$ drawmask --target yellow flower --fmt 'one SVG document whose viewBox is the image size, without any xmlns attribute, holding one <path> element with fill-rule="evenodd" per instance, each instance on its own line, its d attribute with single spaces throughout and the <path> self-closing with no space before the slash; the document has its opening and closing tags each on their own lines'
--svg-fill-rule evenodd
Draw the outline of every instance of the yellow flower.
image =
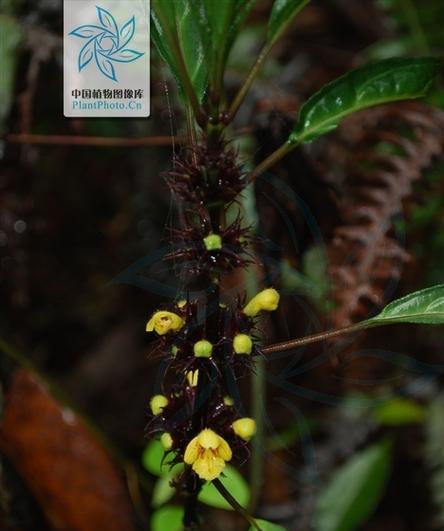
<svg viewBox="0 0 444 531">
<path fill-rule="evenodd" d="M 225 467 L 226 462 L 231 460 L 232 456 L 232 452 L 230 447 L 226 441 L 214 431 L 207 428 L 202 431 L 188 443 L 184 457 L 185 464 L 192 465 L 193 469 L 200 478 L 209 481 L 216 479 L 221 474 Z"/>
<path fill-rule="evenodd" d="M 158 394 L 160 395 L 155 395 L 151 398 L 150 403 L 150 407 L 153 414 L 154 415 L 159 415 L 168 404 L 168 399 L 166 396 L 162 395 Z"/>
<path fill-rule="evenodd" d="M 167 451 L 171 450 L 171 449 L 173 445 L 173 440 L 170 434 L 171 433 L 165 432 L 161 435 L 160 440 L 161 444 L 164 450 Z"/>
<path fill-rule="evenodd" d="M 233 422 L 232 427 L 236 435 L 245 440 L 249 441 L 251 437 L 255 434 L 256 430 L 256 424 L 253 418 L 244 417 L 246 418 L 240 418 Z"/>
<path fill-rule="evenodd" d="M 184 319 L 178 315 L 172 312 L 162 310 L 154 313 L 151 318 L 148 322 L 146 326 L 146 331 L 151 333 L 154 329 L 159 335 L 163 335 L 169 332 L 177 332 L 183 327 L 185 323 Z"/>
<path fill-rule="evenodd" d="M 199 371 L 197 368 L 195 371 L 188 371 L 186 375 L 187 380 L 189 384 L 191 387 L 195 387 L 198 385 L 198 381 Z"/>
<path fill-rule="evenodd" d="M 236 354 L 251 354 L 252 349 L 253 347 L 253 343 L 251 337 L 246 334 L 237 334 L 233 340 L 233 348 Z"/>
<path fill-rule="evenodd" d="M 250 317 L 254 317 L 261 311 L 273 311 L 277 309 L 279 302 L 280 297 L 278 292 L 273 288 L 267 288 L 259 293 L 249 301 L 247 305 L 243 308 L 243 313 Z"/>
</svg>

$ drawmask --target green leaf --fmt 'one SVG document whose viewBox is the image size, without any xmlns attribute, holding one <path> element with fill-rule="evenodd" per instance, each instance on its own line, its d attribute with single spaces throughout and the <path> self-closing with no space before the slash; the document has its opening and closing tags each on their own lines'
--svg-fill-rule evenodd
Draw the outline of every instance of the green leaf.
<svg viewBox="0 0 444 531">
<path fill-rule="evenodd" d="M 259 519 L 254 519 L 261 530 L 262 531 L 286 531 L 284 527 L 265 520 Z M 257 531 L 257 528 L 251 526 L 248 531 Z"/>
<path fill-rule="evenodd" d="M 211 80 L 220 83 L 223 77 L 223 74 L 228 56 L 234 42 L 244 22 L 257 0 L 202 0 L 191 0 L 200 5 L 199 16 L 202 39 L 206 47 L 209 51 L 208 56 L 210 75 Z M 216 91 L 220 88 L 215 86 Z"/>
<path fill-rule="evenodd" d="M 444 324 L 444 284 L 431 287 L 409 294 L 388 304 L 379 314 L 363 323 L 364 326 L 370 326 L 397 323 L 443 324 Z"/>
<path fill-rule="evenodd" d="M 197 6 L 195 2 L 191 2 L 188 0 L 174 0 L 176 28 L 188 72 L 199 101 L 201 101 L 206 91 L 208 78 L 208 59 L 206 55 L 206 48 L 202 36 L 198 20 Z"/>
<path fill-rule="evenodd" d="M 361 525 L 375 509 L 382 495 L 389 474 L 390 462 L 390 445 L 384 442 L 372 446 L 356 454 L 352 458 L 336 471 L 331 480 L 320 494 L 315 508 L 314 521 L 314 531 L 352 531 L 359 529 Z"/>
<path fill-rule="evenodd" d="M 152 515 L 151 520 L 151 531 L 181 531 L 183 528 L 182 520 L 183 518 L 183 508 L 177 506 L 169 505 L 156 510 Z"/>
<path fill-rule="evenodd" d="M 164 464 L 162 466 L 162 460 L 165 453 L 160 441 L 156 440 L 151 440 L 148 444 L 143 452 L 142 457 L 142 464 L 145 469 L 152 474 L 159 476 L 165 473 L 167 470 L 168 465 Z"/>
<path fill-rule="evenodd" d="M 300 109 L 298 120 L 289 138 L 289 143 L 306 143 L 336 128 L 341 120 L 348 115 L 357 111 L 373 106 L 394 101 L 423 97 L 435 79 L 442 64 L 442 60 L 435 58 L 414 58 L 412 59 L 388 59 L 353 70 L 325 86 L 307 100 Z"/>
<path fill-rule="evenodd" d="M 151 12 L 151 27 L 152 37 L 160 55 L 169 66 L 178 83 L 180 92 L 183 96 L 183 81 L 181 74 L 179 55 L 172 42 L 173 37 L 177 37 L 180 50 L 184 60 L 187 72 L 199 102 L 203 99 L 207 86 L 208 75 L 207 62 L 205 51 L 206 47 L 202 37 L 197 10 L 198 3 L 185 0 L 153 0 Z"/>
<path fill-rule="evenodd" d="M 1 67 L 0 84 L 0 134 L 3 130 L 4 122 L 7 118 L 13 101 L 15 74 L 17 59 L 17 52 L 23 35 L 21 26 L 16 20 L 8 16 L 0 15 L 0 37 L 1 41 L 0 48 L 0 63 Z"/>
<path fill-rule="evenodd" d="M 268 24 L 267 41 L 272 46 L 282 34 L 298 13 L 307 5 L 310 0 L 274 0 L 274 1 Z"/>
<path fill-rule="evenodd" d="M 219 478 L 225 487 L 241 506 L 246 507 L 249 501 L 250 494 L 248 485 L 243 477 L 234 467 L 227 465 L 224 470 L 224 475 Z M 213 507 L 230 510 L 233 510 L 232 506 L 229 504 L 212 483 L 205 483 L 199 495 L 199 501 Z"/>
<path fill-rule="evenodd" d="M 228 55 L 233 44 L 247 18 L 257 1 L 258 0 L 236 0 L 235 5 L 234 13 L 230 24 L 228 28 L 227 37 L 226 55 Z"/>
<path fill-rule="evenodd" d="M 380 424 L 386 426 L 401 426 L 415 423 L 419 423 L 423 421 L 425 417 L 425 409 L 419 404 L 410 399 L 397 397 L 387 401 L 376 407 L 374 414 L 375 420 Z"/>
<path fill-rule="evenodd" d="M 162 470 L 162 474 L 156 482 L 153 489 L 152 499 L 152 503 L 153 507 L 158 507 L 162 505 L 171 499 L 177 490 L 171 485 L 171 481 L 179 474 L 183 471 L 183 464 L 179 463 L 171 469 L 166 470 Z"/>
</svg>

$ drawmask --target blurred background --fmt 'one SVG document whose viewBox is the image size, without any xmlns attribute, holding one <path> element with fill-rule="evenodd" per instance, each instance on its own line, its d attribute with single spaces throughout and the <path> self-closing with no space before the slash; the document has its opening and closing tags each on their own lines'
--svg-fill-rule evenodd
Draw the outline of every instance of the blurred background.
<svg viewBox="0 0 444 531">
<path fill-rule="evenodd" d="M 159 361 L 150 355 L 150 339 L 144 332 L 147 317 L 167 298 L 178 281 L 162 259 L 167 227 L 171 225 L 173 204 L 161 173 L 168 168 L 174 151 L 180 149 L 185 119 L 172 81 L 153 48 L 151 117 L 147 119 L 67 119 L 63 117 L 62 1 L 0 0 L 0 450 L 0 528 L 8 530 L 106 530 L 174 529 L 153 518 L 155 508 L 181 501 L 169 494 L 153 499 L 160 486 L 145 450 L 144 430 L 147 401 L 159 386 Z M 388 301 L 407 292 L 444 281 L 444 90 L 438 84 L 425 102 L 400 103 L 366 111 L 345 121 L 336 132 L 293 153 L 259 181 L 249 203 L 259 236 L 260 275 L 281 290 L 285 301 L 266 332 L 270 342 L 349 324 L 373 314 Z M 442 329 L 402 325 L 270 357 L 267 368 L 265 473 L 259 515 L 278 522 L 292 530 L 430 531 L 444 529 L 444 406 Z M 242 160 L 261 160 L 284 141 L 301 103 L 320 86 L 358 64 L 385 57 L 442 54 L 444 47 L 442 0 L 312 0 L 271 54 L 236 121 L 232 132 Z M 259 0 L 230 58 L 226 82 L 229 96 L 235 94 L 262 44 L 271 1 Z M 214 529 L 241 529 L 242 520 L 209 502 L 204 509 L 205 522 Z M 344 505 L 341 485 L 354 482 L 355 499 Z M 230 284 L 241 287 L 242 279 L 233 277 Z M 239 471 L 248 478 L 247 465 Z"/>
</svg>

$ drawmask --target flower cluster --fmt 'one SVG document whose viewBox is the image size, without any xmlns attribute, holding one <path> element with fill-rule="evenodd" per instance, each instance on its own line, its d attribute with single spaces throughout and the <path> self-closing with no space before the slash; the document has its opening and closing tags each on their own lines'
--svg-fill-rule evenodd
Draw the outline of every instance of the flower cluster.
<svg viewBox="0 0 444 531">
<path fill-rule="evenodd" d="M 248 179 L 236 162 L 236 152 L 227 148 L 224 142 L 220 142 L 210 150 L 206 144 L 202 144 L 175 159 L 175 164 L 173 169 L 165 173 L 166 181 L 181 206 L 180 228 L 171 230 L 171 251 L 165 256 L 165 260 L 173 260 L 178 267 L 179 273 L 187 279 L 195 280 L 203 276 L 208 279 L 240 267 L 244 267 L 252 260 L 247 248 L 253 243 L 249 228 L 243 226 L 242 219 L 239 215 L 229 225 L 223 225 L 220 213 L 226 210 L 248 183 Z"/>
<path fill-rule="evenodd" d="M 248 456 L 248 442 L 255 432 L 255 421 L 239 413 L 239 405 L 229 396 L 227 375 L 237 378 L 242 373 L 242 369 L 250 366 L 252 357 L 260 354 L 256 329 L 259 312 L 276 310 L 280 295 L 271 287 L 259 293 L 245 305 L 239 300 L 231 307 L 225 304 L 218 308 L 216 324 L 220 340 L 211 342 L 207 336 L 207 321 L 199 318 L 199 301 L 181 300 L 174 307 L 156 311 L 147 322 L 147 331 L 154 332 L 159 336 L 158 348 L 168 361 L 167 374 L 174 375 L 174 382 L 168 386 L 165 377 L 163 393 L 153 396 L 150 402 L 150 419 L 147 429 L 149 434 L 160 434 L 163 447 L 171 456 L 171 465 L 181 461 L 186 464 L 185 476 L 193 475 L 197 479 L 210 481 L 217 478 L 223 471 L 226 463 L 232 459 L 233 455 L 242 460 Z"/>
</svg>

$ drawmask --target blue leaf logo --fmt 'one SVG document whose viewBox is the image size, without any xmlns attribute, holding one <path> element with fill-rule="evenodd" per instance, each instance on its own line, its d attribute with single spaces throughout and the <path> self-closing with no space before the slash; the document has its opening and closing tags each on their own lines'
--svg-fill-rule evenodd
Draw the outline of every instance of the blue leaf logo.
<svg viewBox="0 0 444 531">
<path fill-rule="evenodd" d="M 136 21 L 135 16 L 131 17 L 120 29 L 112 14 L 107 10 L 101 7 L 96 6 L 98 20 L 101 25 L 93 24 L 89 24 L 82 25 L 72 30 L 69 35 L 83 39 L 87 39 L 87 41 L 80 50 L 78 58 L 78 69 L 80 73 L 94 58 L 96 66 L 103 75 L 109 79 L 117 82 L 116 70 L 113 63 L 130 63 L 142 57 L 144 53 L 126 47 L 131 41 L 135 33 Z"/>
</svg>

